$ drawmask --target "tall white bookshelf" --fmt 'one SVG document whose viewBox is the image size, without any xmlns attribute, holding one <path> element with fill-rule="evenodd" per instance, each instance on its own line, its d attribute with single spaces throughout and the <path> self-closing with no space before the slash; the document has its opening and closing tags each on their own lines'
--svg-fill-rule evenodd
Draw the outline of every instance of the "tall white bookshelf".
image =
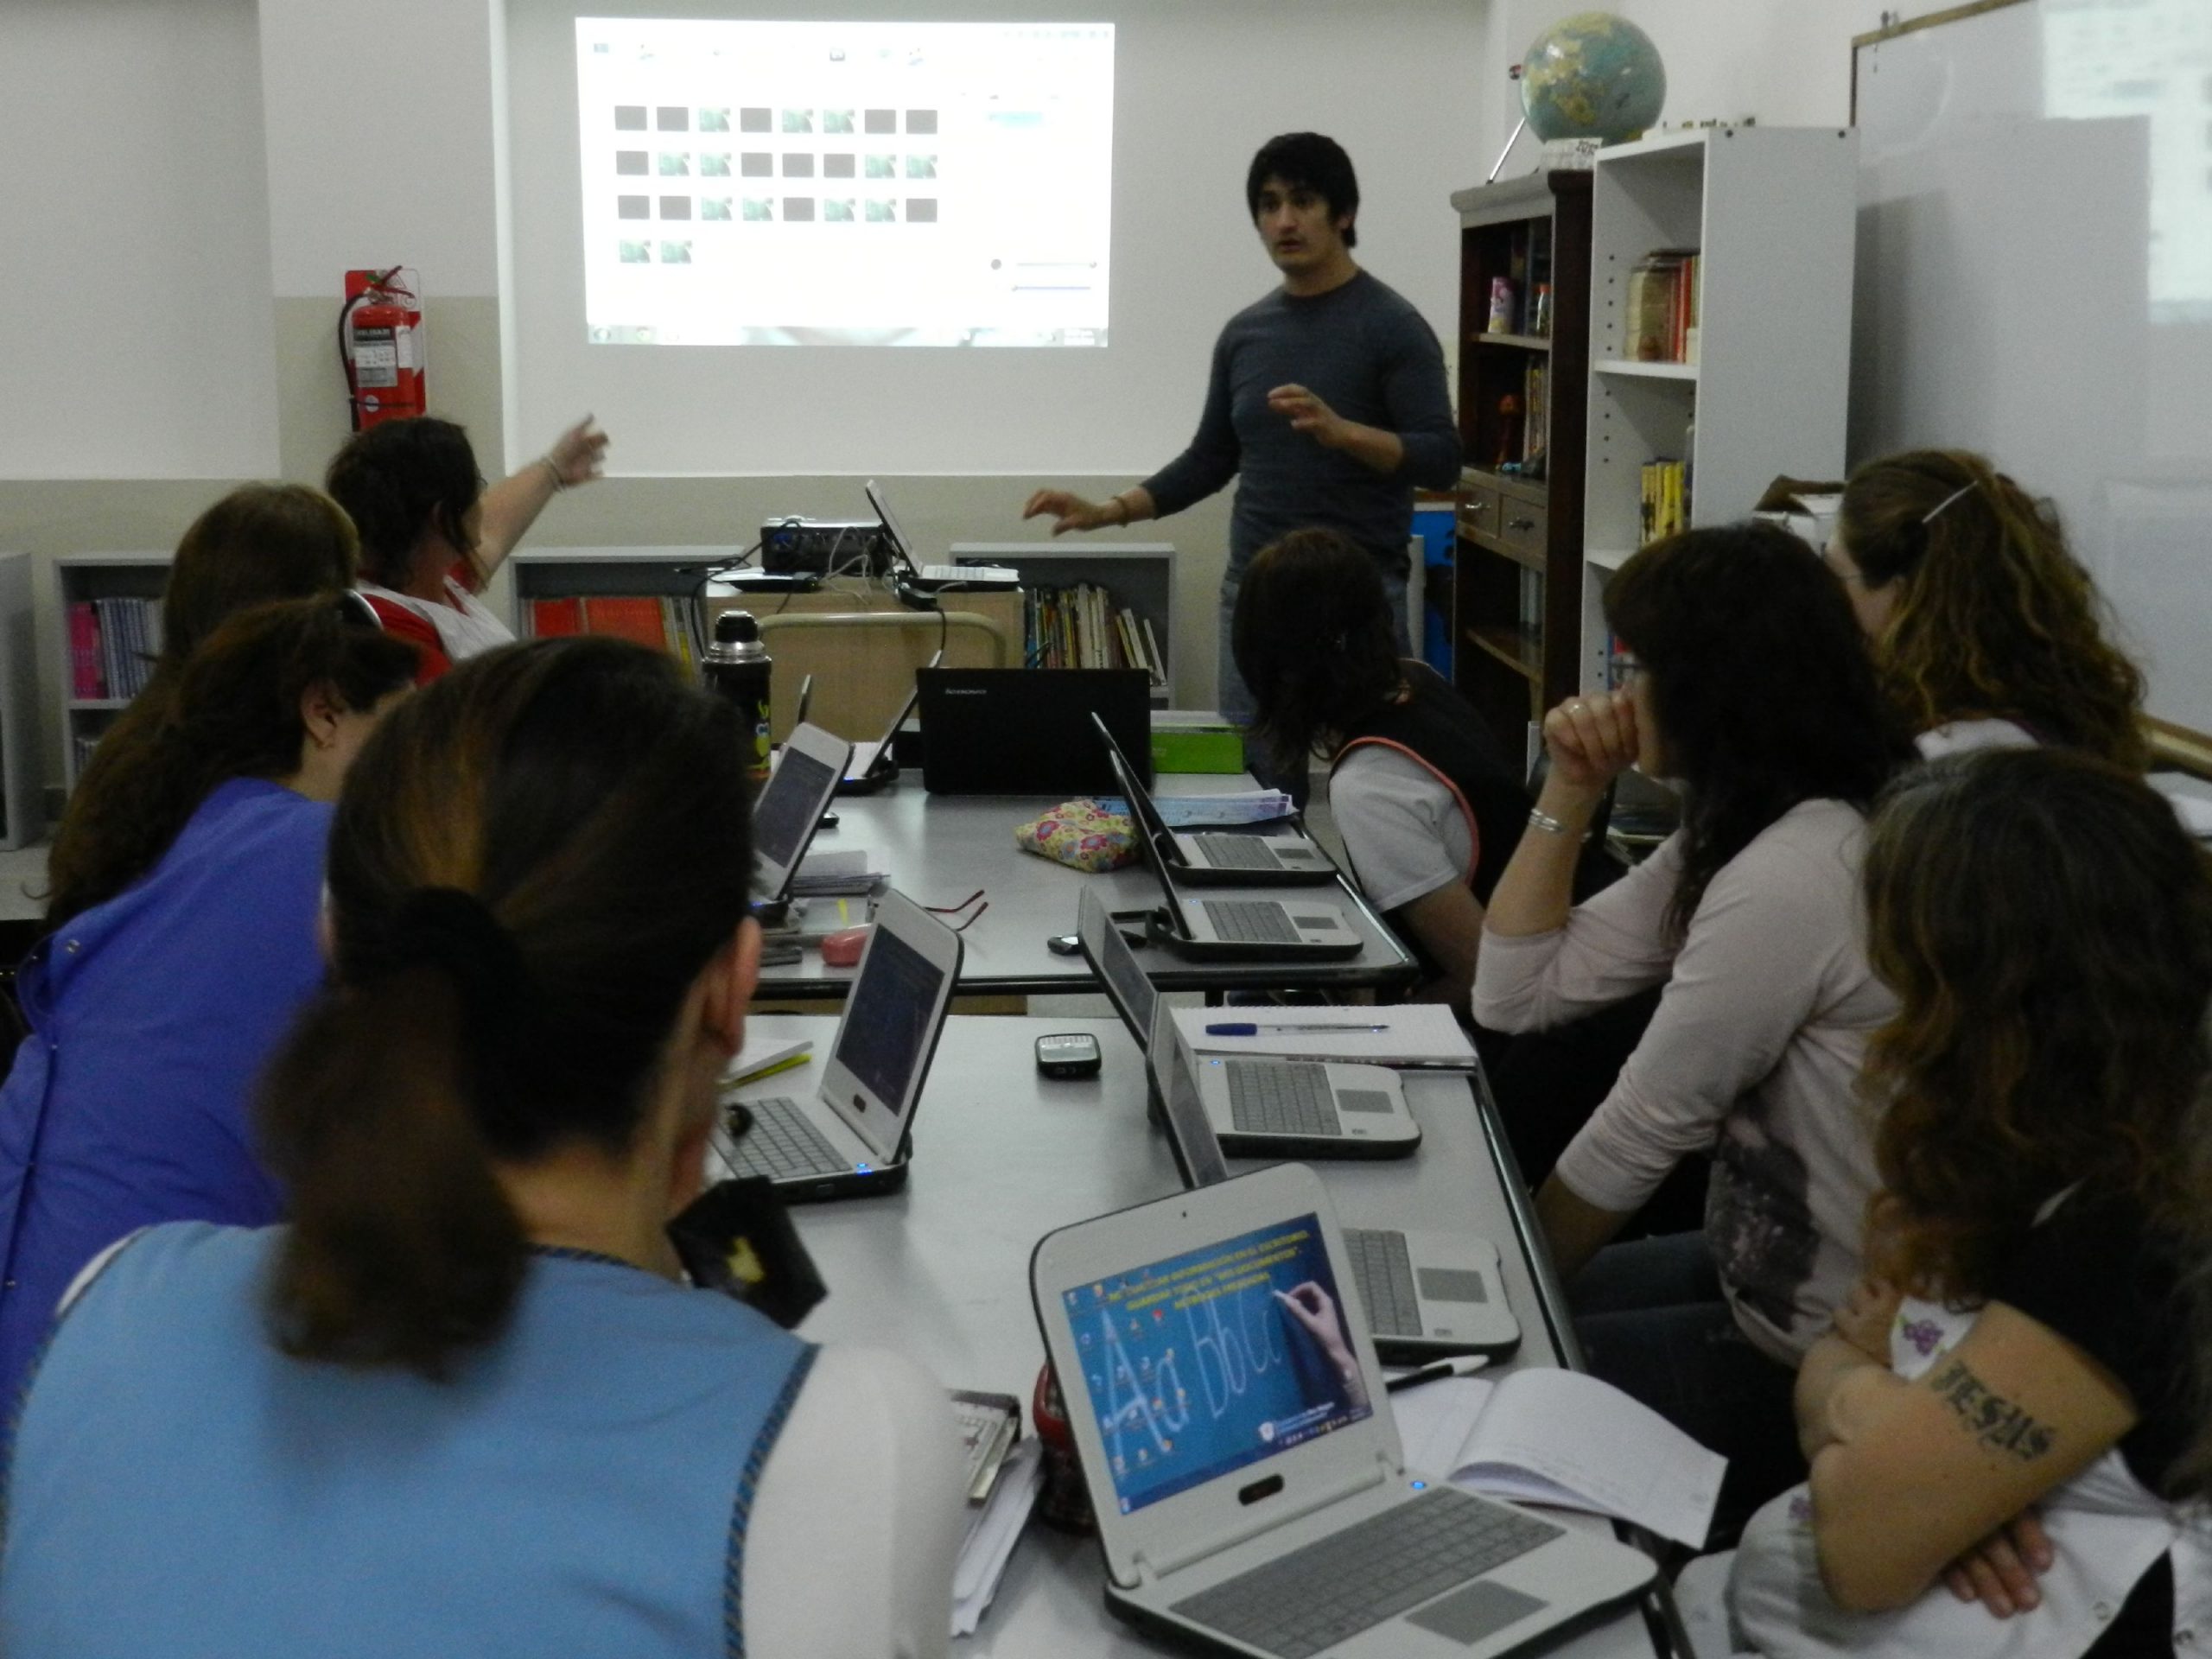
<svg viewBox="0 0 2212 1659">
<path fill-rule="evenodd" d="M 45 830 L 46 816 L 36 722 L 40 705 L 32 596 L 31 562 L 28 554 L 0 552 L 0 849 L 12 849 L 38 839 Z"/>
<path fill-rule="evenodd" d="M 1605 581 L 1638 546 L 1643 466 L 1655 460 L 1681 460 L 1690 468 L 1687 518 L 1693 528 L 1745 518 L 1773 478 L 1840 479 L 1845 468 L 1856 213 L 1856 133 L 1846 129 L 1720 126 L 1668 134 L 1600 150 L 1594 167 L 1580 687 L 1605 690 L 1613 672 L 1601 601 Z M 1695 362 L 1635 361 L 1628 336 L 1630 276 L 1646 256 L 1662 250 L 1696 250 L 1701 266 L 1698 350 Z"/>
<path fill-rule="evenodd" d="M 65 789 L 73 791 L 80 768 L 80 753 L 102 734 L 129 700 L 118 697 L 81 697 L 77 695 L 72 650 L 71 608 L 74 604 L 123 596 L 159 601 L 165 591 L 173 555 L 165 551 L 66 554 L 54 561 L 58 603 L 54 622 L 60 645 L 57 707 L 60 715 Z"/>
</svg>

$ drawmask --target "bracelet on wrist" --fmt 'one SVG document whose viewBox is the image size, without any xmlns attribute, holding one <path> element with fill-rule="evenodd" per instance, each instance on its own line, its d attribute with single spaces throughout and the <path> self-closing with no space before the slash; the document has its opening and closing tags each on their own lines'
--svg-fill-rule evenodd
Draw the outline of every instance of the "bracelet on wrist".
<svg viewBox="0 0 2212 1659">
<path fill-rule="evenodd" d="M 1564 822 L 1538 808 L 1531 808 L 1527 821 L 1529 827 L 1549 835 L 1564 835 L 1569 833 L 1569 827 Z"/>
<path fill-rule="evenodd" d="M 553 490 L 556 493 L 563 492 L 569 486 L 560 468 L 549 454 L 540 458 L 540 463 L 546 470 L 551 481 Z"/>
</svg>

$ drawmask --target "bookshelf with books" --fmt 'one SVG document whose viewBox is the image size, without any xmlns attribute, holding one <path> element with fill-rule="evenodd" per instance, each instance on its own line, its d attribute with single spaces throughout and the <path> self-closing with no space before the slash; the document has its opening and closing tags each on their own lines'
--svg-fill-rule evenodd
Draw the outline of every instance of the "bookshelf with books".
<svg viewBox="0 0 2212 1659">
<path fill-rule="evenodd" d="M 1590 238 L 1590 174 L 1555 168 L 1458 192 L 1451 199 L 1462 224 L 1457 398 L 1463 454 L 1452 601 L 1454 681 L 1516 757 L 1523 753 L 1531 722 L 1575 684 L 1580 611 L 1581 538 Z"/>
<path fill-rule="evenodd" d="M 1023 584 L 1025 661 L 1039 667 L 1142 667 L 1152 676 L 1152 702 L 1162 708 L 1173 703 L 1173 622 L 1176 551 L 1171 543 L 1049 544 L 1033 542 L 954 543 L 949 551 L 951 562 L 1000 565 L 1018 570 Z"/>
<path fill-rule="evenodd" d="M 1604 582 L 1640 544 L 1675 531 L 1745 518 L 1774 477 L 1828 478 L 1844 475 L 1857 201 L 1855 135 L 1836 128 L 1711 127 L 1666 133 L 1599 151 L 1592 175 L 1584 559 L 1578 690 L 1602 690 L 1616 683 L 1618 648 L 1605 626 L 1600 601 Z"/>
<path fill-rule="evenodd" d="M 160 645 L 161 605 L 173 556 L 165 552 L 64 554 L 54 561 L 59 601 L 62 758 L 65 789 L 72 789 L 99 739 L 143 684 Z"/>
</svg>

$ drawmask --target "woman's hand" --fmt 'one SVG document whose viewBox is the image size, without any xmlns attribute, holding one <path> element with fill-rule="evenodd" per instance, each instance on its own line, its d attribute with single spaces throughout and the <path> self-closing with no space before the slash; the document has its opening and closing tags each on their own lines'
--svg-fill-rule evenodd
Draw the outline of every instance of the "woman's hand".
<svg viewBox="0 0 2212 1659">
<path fill-rule="evenodd" d="M 602 475 L 603 455 L 609 442 L 608 435 L 594 427 L 594 417 L 589 415 L 557 437 L 546 454 L 545 461 L 564 489 L 596 480 Z"/>
<path fill-rule="evenodd" d="M 1356 1408 L 1366 1404 L 1368 1397 L 1363 1374 L 1357 1360 L 1345 1344 L 1342 1321 L 1333 1298 L 1318 1284 L 1309 1281 L 1300 1283 L 1287 1293 L 1275 1290 L 1274 1296 L 1289 1315 L 1313 1338 L 1344 1385 L 1348 1403 Z"/>
<path fill-rule="evenodd" d="M 1899 1287 L 1886 1281 L 1863 1276 L 1850 1290 L 1833 1314 L 1836 1334 L 1876 1363 L 1886 1366 L 1891 1363 L 1890 1335 L 1903 1294 Z"/>
<path fill-rule="evenodd" d="M 2056 1554 L 2035 1510 L 2026 1510 L 1954 1561 L 1943 1573 L 1944 1582 L 1961 1602 L 1981 1601 L 1993 1617 L 2003 1619 L 2041 1605 L 2036 1578 L 2052 1566 Z"/>
<path fill-rule="evenodd" d="M 1619 694 L 1599 693 L 1569 698 L 1549 712 L 1543 721 L 1543 734 L 1551 760 L 1547 793 L 1554 782 L 1573 793 L 1594 799 L 1638 758 L 1639 737 L 1634 705 L 1627 696 Z"/>
</svg>

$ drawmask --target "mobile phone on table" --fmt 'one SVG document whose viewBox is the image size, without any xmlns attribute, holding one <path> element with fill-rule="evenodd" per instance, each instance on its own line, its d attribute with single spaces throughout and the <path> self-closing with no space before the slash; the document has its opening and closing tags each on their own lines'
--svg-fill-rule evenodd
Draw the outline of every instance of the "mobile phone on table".
<svg viewBox="0 0 2212 1659">
<path fill-rule="evenodd" d="M 1087 1033 L 1047 1034 L 1038 1038 L 1035 1044 L 1036 1065 L 1040 1073 L 1048 1077 L 1071 1078 L 1096 1075 L 1101 1069 L 1102 1057 L 1097 1038 Z"/>
</svg>

